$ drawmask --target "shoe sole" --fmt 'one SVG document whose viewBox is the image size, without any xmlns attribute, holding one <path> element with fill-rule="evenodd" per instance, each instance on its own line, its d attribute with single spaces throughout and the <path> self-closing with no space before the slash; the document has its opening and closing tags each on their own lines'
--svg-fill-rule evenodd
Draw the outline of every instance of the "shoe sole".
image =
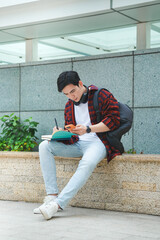
<svg viewBox="0 0 160 240">
<path fill-rule="evenodd" d="M 42 214 L 40 210 L 39 209 L 39 213 L 38 211 L 36 212 L 33 211 L 34 214 Z M 59 212 L 63 209 L 58 209 L 57 213 L 58 212 Z"/>
<path fill-rule="evenodd" d="M 37 208 L 35 212 L 33 209 L 33 213 L 36 214 L 41 214 L 40 210 L 38 209 Z"/>
<path fill-rule="evenodd" d="M 32 212 L 35 214 L 41 214 L 41 212 Z"/>
<path fill-rule="evenodd" d="M 40 209 L 40 211 L 44 218 L 47 220 L 51 219 L 53 217 L 49 217 L 47 213 L 44 211 L 43 213 L 43 209 Z"/>
</svg>

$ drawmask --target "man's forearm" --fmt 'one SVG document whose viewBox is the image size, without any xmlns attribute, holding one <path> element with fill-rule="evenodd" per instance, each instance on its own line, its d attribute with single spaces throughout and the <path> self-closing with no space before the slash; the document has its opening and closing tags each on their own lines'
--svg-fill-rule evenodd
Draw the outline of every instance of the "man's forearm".
<svg viewBox="0 0 160 240">
<path fill-rule="evenodd" d="M 94 125 L 90 125 L 89 127 L 91 128 L 91 132 L 97 132 L 95 133 L 110 131 L 110 129 L 102 122 L 99 123 Z"/>
<path fill-rule="evenodd" d="M 97 133 L 109 131 L 111 130 L 102 122 L 99 123 L 94 125 L 90 125 L 89 127 L 91 128 L 91 132 L 95 132 Z M 76 127 L 70 132 L 75 133 L 79 135 L 82 135 L 86 133 L 87 127 L 83 125 L 79 124 L 80 125 L 76 125 Z"/>
</svg>

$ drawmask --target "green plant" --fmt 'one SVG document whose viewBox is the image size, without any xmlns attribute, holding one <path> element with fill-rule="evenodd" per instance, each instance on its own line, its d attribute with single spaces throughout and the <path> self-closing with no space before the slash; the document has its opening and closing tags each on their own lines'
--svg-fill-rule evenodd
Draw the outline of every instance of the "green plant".
<svg viewBox="0 0 160 240">
<path fill-rule="evenodd" d="M 0 119 L 3 122 L 1 126 L 2 130 L 2 132 L 0 136 L 0 150 L 3 151 L 30 151 L 37 145 L 36 140 L 38 139 L 35 135 L 37 129 L 38 122 L 32 121 L 32 117 L 31 117 L 27 119 L 22 122 L 19 117 L 17 117 L 13 112 L 10 116 L 8 115 L 1 116 Z"/>
<path fill-rule="evenodd" d="M 125 151 L 125 153 L 132 154 L 136 154 L 136 150 L 134 148 L 132 149 L 127 150 L 129 151 Z"/>
<path fill-rule="evenodd" d="M 132 149 L 127 150 L 129 151 L 125 151 L 125 153 L 132 154 L 136 154 L 137 153 L 135 149 L 134 148 Z M 140 154 L 143 154 L 143 151 L 141 151 Z"/>
</svg>

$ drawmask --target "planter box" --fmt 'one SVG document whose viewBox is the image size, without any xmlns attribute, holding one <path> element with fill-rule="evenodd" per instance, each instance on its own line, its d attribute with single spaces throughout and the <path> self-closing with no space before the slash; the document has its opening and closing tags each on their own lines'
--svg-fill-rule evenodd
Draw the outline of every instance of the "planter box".
<svg viewBox="0 0 160 240">
<path fill-rule="evenodd" d="M 147 155 L 143 154 L 139 155 L 125 154 L 121 156 L 118 156 L 107 165 L 106 158 L 99 164 L 85 185 L 73 199 L 70 203 L 70 205 L 80 207 L 94 208 L 110 210 L 123 211 L 160 215 L 160 155 Z M 0 199 L 5 200 L 12 200 L 36 202 L 41 202 L 46 194 L 43 179 L 41 172 L 38 153 L 36 152 L 0 152 Z M 56 157 L 57 173 L 57 178 L 58 186 L 60 191 L 67 183 L 75 171 L 78 165 L 79 158 L 68 158 Z"/>
</svg>

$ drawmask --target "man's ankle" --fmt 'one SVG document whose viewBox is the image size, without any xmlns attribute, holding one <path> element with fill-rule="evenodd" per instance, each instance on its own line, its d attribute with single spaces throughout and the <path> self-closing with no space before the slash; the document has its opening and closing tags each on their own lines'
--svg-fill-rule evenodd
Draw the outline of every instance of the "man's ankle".
<svg viewBox="0 0 160 240">
<path fill-rule="evenodd" d="M 48 196 L 58 196 L 58 194 L 48 194 Z"/>
</svg>

